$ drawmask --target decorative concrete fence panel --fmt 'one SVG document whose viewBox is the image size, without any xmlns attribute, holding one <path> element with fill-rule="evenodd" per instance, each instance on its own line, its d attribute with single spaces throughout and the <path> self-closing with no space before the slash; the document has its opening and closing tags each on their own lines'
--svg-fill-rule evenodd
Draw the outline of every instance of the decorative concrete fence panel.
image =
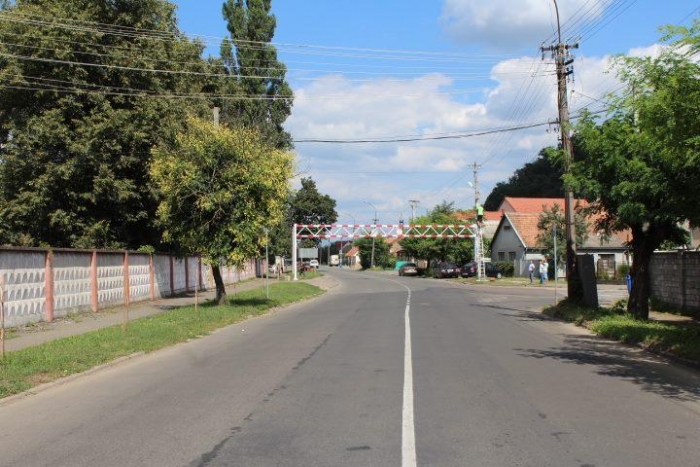
<svg viewBox="0 0 700 467">
<path fill-rule="evenodd" d="M 129 301 L 139 301 L 151 299 L 151 278 L 150 255 L 144 254 L 129 254 L 128 257 Z"/>
<path fill-rule="evenodd" d="M 82 252 L 58 251 L 52 254 L 51 262 L 53 273 L 53 309 L 54 317 L 63 317 L 73 312 L 87 311 L 91 309 L 92 303 L 91 293 L 92 289 L 92 262 L 93 256 L 91 252 Z"/>
<path fill-rule="evenodd" d="M 188 290 L 201 289 L 202 283 L 201 273 L 200 264 L 199 258 L 190 258 L 188 261 L 188 277 L 189 283 Z"/>
<path fill-rule="evenodd" d="M 9 250 L 0 255 L 0 272 L 4 286 L 4 303 L 5 325 L 12 327 L 42 321 L 45 315 L 46 285 L 46 253 L 42 252 L 20 251 L 13 251 Z"/>
<path fill-rule="evenodd" d="M 125 303 L 124 276 L 124 252 L 106 253 L 101 252 L 98 254 L 97 271 L 98 308 L 121 305 Z"/>
<path fill-rule="evenodd" d="M 166 255 L 153 255 L 153 266 L 155 278 L 154 282 L 155 286 L 155 298 L 161 298 L 172 295 L 171 286 L 171 257 Z"/>
<path fill-rule="evenodd" d="M 177 258 L 165 254 L 151 255 L 121 251 L 102 251 L 61 249 L 51 250 L 27 248 L 0 248 L 0 275 L 4 285 L 3 310 L 6 327 L 13 327 L 41 321 L 51 321 L 56 317 L 63 317 L 71 313 L 126 305 L 135 302 L 166 297 L 175 294 L 213 289 L 214 285 L 210 266 L 202 263 L 200 257 Z M 239 270 L 229 267 L 222 267 L 223 279 L 226 285 L 255 276 L 254 263 L 250 262 Z"/>
<path fill-rule="evenodd" d="M 173 291 L 175 294 L 184 293 L 186 290 L 186 276 L 185 259 L 179 258 L 173 259 Z"/>
</svg>

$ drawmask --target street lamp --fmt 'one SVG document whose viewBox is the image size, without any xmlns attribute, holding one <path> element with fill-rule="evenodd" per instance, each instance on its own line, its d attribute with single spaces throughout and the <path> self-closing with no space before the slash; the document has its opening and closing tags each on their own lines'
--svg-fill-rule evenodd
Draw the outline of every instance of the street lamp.
<svg viewBox="0 0 700 467">
<path fill-rule="evenodd" d="M 374 209 L 374 216 L 373 220 L 375 227 L 375 232 L 373 232 L 372 239 L 372 244 L 371 257 L 370 268 L 374 268 L 375 243 L 376 231 L 376 224 L 378 220 L 377 217 L 377 210 L 375 206 L 367 201 L 363 201 Z"/>
</svg>

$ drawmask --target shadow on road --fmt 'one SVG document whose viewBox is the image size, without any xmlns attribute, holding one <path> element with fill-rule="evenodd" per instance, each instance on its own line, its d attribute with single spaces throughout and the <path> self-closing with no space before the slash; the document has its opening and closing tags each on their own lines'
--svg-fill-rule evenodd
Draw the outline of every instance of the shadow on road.
<svg viewBox="0 0 700 467">
<path fill-rule="evenodd" d="M 625 380 L 633 383 L 645 391 L 675 400 L 696 402 L 700 401 L 700 375 L 690 370 L 680 369 L 663 362 L 644 355 L 640 352 L 615 342 L 608 341 L 595 336 L 566 336 L 563 348 L 537 349 L 513 349 L 523 357 L 540 359 L 549 358 L 569 363 L 594 367 L 597 374 Z"/>
</svg>

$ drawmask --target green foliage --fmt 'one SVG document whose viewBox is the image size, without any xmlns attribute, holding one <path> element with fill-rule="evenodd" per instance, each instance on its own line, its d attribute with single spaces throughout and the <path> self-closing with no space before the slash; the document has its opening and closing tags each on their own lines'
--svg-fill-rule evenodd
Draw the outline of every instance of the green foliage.
<svg viewBox="0 0 700 467">
<path fill-rule="evenodd" d="M 156 252 L 156 250 L 153 246 L 149 245 L 141 245 L 137 250 L 137 252 L 142 253 L 144 253 L 152 255 Z"/>
<path fill-rule="evenodd" d="M 623 96 L 611 98 L 615 104 L 606 121 L 598 123 L 592 115 L 584 116 L 577 126 L 576 142 L 587 157 L 574 163 L 569 181 L 576 191 L 593 200 L 591 211 L 598 215 L 596 227 L 606 232 L 630 229 L 632 234 L 632 249 L 634 260 L 631 273 L 635 277 L 628 310 L 637 317 L 647 318 L 650 289 L 648 267 L 653 252 L 665 241 L 682 242 L 686 233 L 678 226 L 688 220 L 694 225 L 700 224 L 700 141 L 697 132 L 700 122 L 700 65 L 669 49 L 657 58 L 620 58 L 617 63 L 618 75 L 629 88 Z"/>
<path fill-rule="evenodd" d="M 503 261 L 505 262 L 494 262 L 494 266 L 495 265 L 499 268 L 502 273 L 503 277 L 514 277 L 515 271 L 514 263 L 513 262 L 509 262 Z"/>
<path fill-rule="evenodd" d="M 549 258 L 554 258 L 554 230 L 556 226 L 557 260 L 557 264 L 565 264 L 566 260 L 566 220 L 564 211 L 557 204 L 553 204 L 549 209 L 544 209 L 539 217 L 537 226 L 539 233 L 537 237 L 537 244 L 543 248 L 543 253 Z M 588 224 L 584 215 L 580 208 L 576 205 L 574 216 L 574 228 L 576 236 L 576 244 L 583 245 L 587 239 Z M 550 263 L 553 269 L 553 262 Z"/>
<path fill-rule="evenodd" d="M 135 248 L 144 244 L 159 245 L 161 235 L 154 223 L 158 198 L 149 181 L 148 168 L 151 147 L 170 139 L 184 124 L 186 113 L 206 112 L 206 104 L 172 99 L 157 99 L 148 95 L 201 92 L 202 81 L 188 74 L 167 74 L 119 68 L 154 69 L 167 62 L 169 69 L 188 72 L 208 71 L 207 63 L 201 59 L 202 44 L 188 40 L 177 30 L 173 4 L 163 0 L 144 0 L 136 2 L 116 2 L 108 0 L 37 0 L 18 2 L 1 13 L 12 20 L 0 20 L 0 79 L 5 85 L 0 88 L 0 150 L 3 163 L 0 167 L 0 244 L 89 248 Z M 65 27 L 76 22 L 99 23 L 149 31 L 132 37 L 104 33 L 103 28 Z M 166 42 L 150 31 L 157 31 L 169 36 Z M 31 17 L 42 21 L 27 21 Z"/>
<path fill-rule="evenodd" d="M 625 313 L 626 303 L 621 301 L 608 308 L 591 309 L 563 300 L 557 305 L 546 308 L 543 312 L 548 315 L 581 325 L 585 325 L 595 333 L 605 337 L 615 339 L 629 344 L 640 345 L 652 351 L 668 353 L 700 363 L 700 328 L 697 324 L 681 323 L 669 323 L 654 321 L 640 320 L 629 314 Z"/>
<path fill-rule="evenodd" d="M 304 224 L 331 224 L 337 220 L 336 201 L 328 195 L 323 195 L 319 192 L 313 179 L 309 178 L 302 178 L 301 183 L 301 189 L 292 195 L 290 206 L 290 213 L 291 223 Z"/>
<path fill-rule="evenodd" d="M 401 246 L 408 257 L 427 260 L 429 265 L 432 261 L 449 261 L 460 265 L 473 260 L 474 245 L 472 239 L 403 238 L 400 242 Z M 454 202 L 444 202 L 436 206 L 425 216 L 419 217 L 414 221 L 416 225 L 440 224 L 442 225 L 458 223 L 455 217 Z"/>
<path fill-rule="evenodd" d="M 630 265 L 625 263 L 624 263 L 617 266 L 617 277 L 620 278 L 625 278 L 630 272 Z"/>
<path fill-rule="evenodd" d="M 230 124 L 257 128 L 268 144 L 280 149 L 288 149 L 292 147 L 291 136 L 283 129 L 283 123 L 290 114 L 293 101 L 293 92 L 285 80 L 286 66 L 277 60 L 276 48 L 271 44 L 276 26 L 276 18 L 271 13 L 271 0 L 226 0 L 223 6 L 223 12 L 231 38 L 223 41 L 221 48 L 221 55 L 227 73 L 237 77 L 241 92 L 246 99 L 222 102 L 222 120 Z"/>
<path fill-rule="evenodd" d="M 381 238 L 378 237 L 374 239 L 374 267 L 387 268 L 391 266 L 390 249 L 389 245 Z M 353 244 L 359 248 L 360 262 L 363 269 L 370 269 L 372 256 L 373 239 L 364 238 L 355 241 Z"/>
<path fill-rule="evenodd" d="M 543 149 L 535 160 L 527 163 L 513 174 L 507 182 L 498 182 L 483 204 L 485 209 L 491 211 L 497 210 L 505 197 L 535 197 L 560 198 L 564 196 L 564 192 L 562 180 L 563 171 L 562 166 L 555 164 L 547 155 L 547 150 Z"/>
<path fill-rule="evenodd" d="M 162 200 L 158 210 L 159 219 L 165 228 L 166 239 L 177 239 L 188 251 L 204 253 L 206 259 L 213 264 L 222 259 L 230 264 L 238 264 L 258 253 L 264 239 L 263 228 L 280 220 L 283 216 L 284 201 L 288 190 L 288 180 L 292 174 L 292 156 L 288 153 L 272 148 L 264 143 L 255 131 L 236 128 L 230 129 L 192 118 L 186 131 L 177 135 L 173 144 L 159 146 L 153 152 L 154 158 L 151 170 L 152 177 L 162 194 Z"/>
</svg>

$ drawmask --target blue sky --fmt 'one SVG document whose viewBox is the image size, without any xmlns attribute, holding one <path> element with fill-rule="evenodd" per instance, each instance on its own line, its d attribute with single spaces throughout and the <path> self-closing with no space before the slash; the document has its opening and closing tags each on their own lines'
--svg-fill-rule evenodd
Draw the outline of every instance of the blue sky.
<svg viewBox="0 0 700 467">
<path fill-rule="evenodd" d="M 556 119 L 556 85 L 551 59 L 543 61 L 538 47 L 550 44 L 557 24 L 552 0 L 273 0 L 273 11 L 277 18 L 276 43 L 280 60 L 288 66 L 287 78 L 295 92 L 295 105 L 286 125 L 294 139 L 361 139 L 463 135 L 549 122 Z M 543 147 L 557 145 L 557 129 L 543 125 L 528 129 L 462 138 L 393 143 L 347 144 L 296 143 L 297 171 L 316 180 L 319 190 L 337 199 L 340 222 L 368 223 L 376 206 L 379 223 L 393 223 L 410 217 L 409 199 L 419 199 L 419 214 L 443 201 L 454 202 L 457 208 L 470 208 L 474 203 L 472 164 L 480 164 L 478 188 L 483 202 L 496 183 L 507 180 L 514 171 L 535 158 Z M 558 0 L 563 39 L 579 42 L 569 96 L 573 116 L 583 108 L 599 109 L 606 94 L 620 87 L 609 69 L 610 57 L 617 54 L 649 54 L 655 51 L 661 24 L 686 24 L 700 16 L 700 0 Z M 218 56 L 218 45 L 227 31 L 221 14 L 222 0 L 176 0 L 181 29 L 189 35 L 205 36 L 209 54 Z"/>
</svg>

